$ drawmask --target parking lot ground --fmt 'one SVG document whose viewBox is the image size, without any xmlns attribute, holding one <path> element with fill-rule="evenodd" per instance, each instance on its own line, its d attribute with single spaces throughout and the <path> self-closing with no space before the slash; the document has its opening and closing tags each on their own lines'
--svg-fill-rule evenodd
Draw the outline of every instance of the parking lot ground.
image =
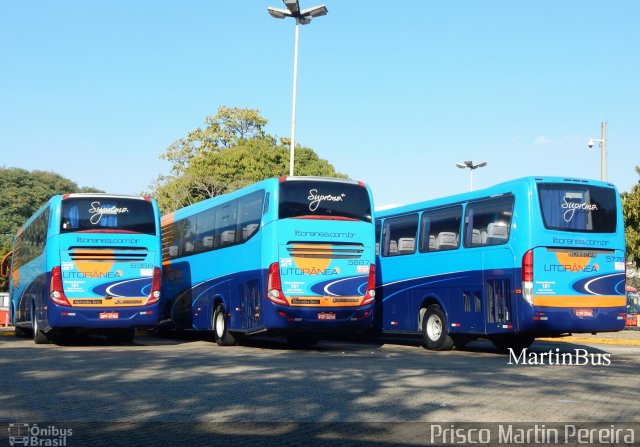
<svg viewBox="0 0 640 447">
<path fill-rule="evenodd" d="M 245 340 L 240 346 L 220 347 L 211 341 L 210 333 L 193 331 L 166 337 L 139 334 L 132 344 L 109 345 L 104 337 L 88 337 L 60 344 L 36 345 L 29 339 L 16 338 L 10 330 L 4 330 L 0 343 L 0 420 L 9 423 L 70 424 L 78 430 L 67 445 L 135 445 L 139 447 L 171 444 L 208 445 L 306 445 L 353 446 L 430 445 L 429 431 L 434 424 L 447 428 L 452 424 L 488 424 L 502 422 L 525 424 L 579 423 L 592 425 L 599 422 L 640 425 L 640 407 L 627 402 L 632 391 L 640 388 L 640 348 L 627 342 L 638 338 L 635 332 L 611 334 L 585 342 L 570 338 L 535 341 L 530 350 L 537 354 L 553 351 L 574 358 L 573 351 L 579 348 L 595 358 L 610 355 L 610 365 L 518 365 L 486 341 L 473 341 L 464 351 L 432 352 L 421 348 L 419 337 L 388 337 L 375 342 L 323 338 L 316 347 L 291 348 L 282 337 L 261 337 Z M 615 344 L 601 344 L 601 340 L 617 340 Z"/>
</svg>

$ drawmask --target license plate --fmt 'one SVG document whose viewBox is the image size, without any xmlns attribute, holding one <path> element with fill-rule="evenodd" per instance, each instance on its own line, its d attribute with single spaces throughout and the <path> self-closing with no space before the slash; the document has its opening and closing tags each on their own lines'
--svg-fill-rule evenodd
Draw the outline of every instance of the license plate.
<svg viewBox="0 0 640 447">
<path fill-rule="evenodd" d="M 593 309 L 576 309 L 575 312 L 576 317 L 583 318 L 592 318 L 593 316 Z"/>
<path fill-rule="evenodd" d="M 99 313 L 99 319 L 103 320 L 118 319 L 119 317 L 119 313 L 117 312 L 101 312 L 103 313 Z"/>
<path fill-rule="evenodd" d="M 336 315 L 335 313 L 325 312 L 321 312 L 317 314 L 319 320 L 336 320 Z"/>
</svg>

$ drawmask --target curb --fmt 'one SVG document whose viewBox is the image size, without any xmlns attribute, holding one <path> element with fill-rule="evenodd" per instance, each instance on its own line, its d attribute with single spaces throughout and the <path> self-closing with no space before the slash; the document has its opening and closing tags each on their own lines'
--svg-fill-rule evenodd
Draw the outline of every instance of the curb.
<svg viewBox="0 0 640 447">
<path fill-rule="evenodd" d="M 609 339 L 599 338 L 577 337 L 572 336 L 561 339 L 557 338 L 536 338 L 536 341 L 540 341 L 560 343 L 590 343 L 610 345 L 629 346 L 640 346 L 640 340 Z"/>
</svg>

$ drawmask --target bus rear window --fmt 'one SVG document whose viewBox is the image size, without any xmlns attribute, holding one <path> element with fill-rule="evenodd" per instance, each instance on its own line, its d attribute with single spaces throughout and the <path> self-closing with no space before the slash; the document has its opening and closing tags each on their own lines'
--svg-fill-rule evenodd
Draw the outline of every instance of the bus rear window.
<svg viewBox="0 0 640 447">
<path fill-rule="evenodd" d="M 544 224 L 547 229 L 576 232 L 601 233 L 615 233 L 617 224 L 616 195 L 616 189 L 596 186 L 556 183 L 538 184 L 538 192 Z"/>
<path fill-rule="evenodd" d="M 125 232 L 155 235 L 155 217 L 152 203 L 144 200 L 130 198 L 108 197 L 84 197 L 80 198 L 69 198 L 62 201 L 60 233 L 81 232 Z"/>
<path fill-rule="evenodd" d="M 279 219 L 296 217 L 350 219 L 371 222 L 371 201 L 367 189 L 359 184 L 336 181 L 316 180 L 291 180 L 280 183 Z"/>
</svg>

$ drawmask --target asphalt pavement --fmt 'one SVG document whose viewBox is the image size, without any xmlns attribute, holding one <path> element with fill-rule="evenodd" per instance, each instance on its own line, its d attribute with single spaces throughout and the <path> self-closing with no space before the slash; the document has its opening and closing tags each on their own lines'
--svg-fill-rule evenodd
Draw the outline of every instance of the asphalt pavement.
<svg viewBox="0 0 640 447">
<path fill-rule="evenodd" d="M 568 336 L 549 338 L 541 338 L 537 340 L 552 342 L 577 343 L 589 343 L 626 346 L 640 346 L 640 327 L 630 327 L 618 332 L 608 332 L 592 334 L 576 334 Z M 0 326 L 0 336 L 14 336 L 14 328 L 11 326 L 6 327 Z"/>
</svg>

